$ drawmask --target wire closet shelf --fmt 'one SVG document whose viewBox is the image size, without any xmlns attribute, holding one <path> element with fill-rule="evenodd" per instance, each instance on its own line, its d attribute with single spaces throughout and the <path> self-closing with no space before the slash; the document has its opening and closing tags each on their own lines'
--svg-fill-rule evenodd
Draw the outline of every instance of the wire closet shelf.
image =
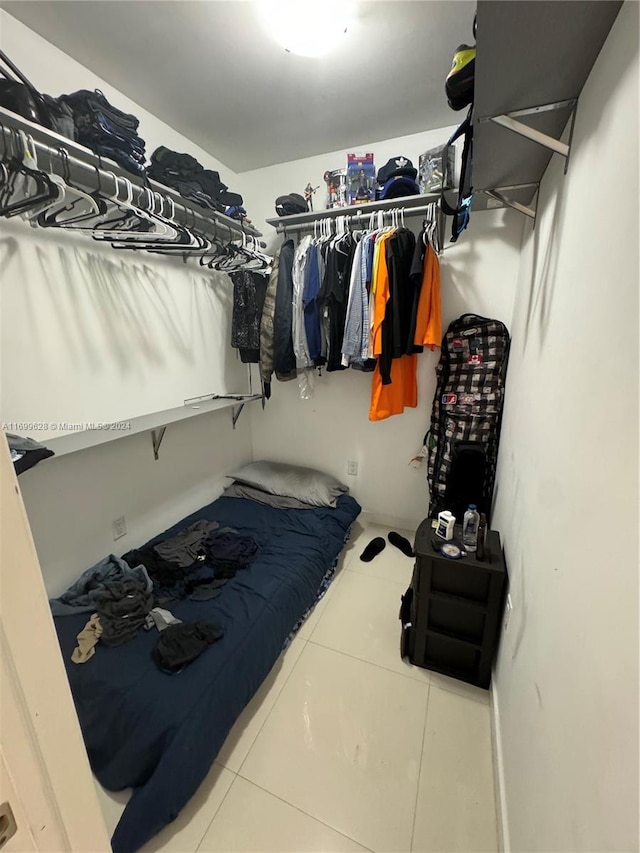
<svg viewBox="0 0 640 853">
<path fill-rule="evenodd" d="M 242 269 L 268 269 L 272 258 L 262 253 L 261 233 L 249 224 L 191 202 L 170 188 L 144 177 L 133 176 L 114 163 L 69 139 L 0 107 L 0 215 L 5 218 L 20 216 L 34 226 L 63 228 L 109 243 L 116 249 L 133 249 L 186 258 L 195 256 L 202 267 L 223 271 Z"/>
</svg>

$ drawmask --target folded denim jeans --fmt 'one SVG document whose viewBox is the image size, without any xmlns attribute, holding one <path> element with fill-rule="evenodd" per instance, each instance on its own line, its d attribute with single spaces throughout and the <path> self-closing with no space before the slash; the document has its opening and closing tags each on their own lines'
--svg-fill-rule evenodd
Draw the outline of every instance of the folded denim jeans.
<svg viewBox="0 0 640 853">
<path fill-rule="evenodd" d="M 98 90 L 79 90 L 68 95 L 61 96 L 60 100 L 68 103 L 74 111 L 79 113 L 100 111 L 113 121 L 114 121 L 133 132 L 136 132 L 139 125 L 139 121 L 135 115 L 125 113 L 112 105 L 106 98 L 102 92 Z"/>
<path fill-rule="evenodd" d="M 145 170 L 144 163 L 139 161 L 122 151 L 116 148 L 112 148 L 102 145 L 94 145 L 90 146 L 95 153 L 113 160 L 125 169 L 135 174 L 144 174 Z"/>
<path fill-rule="evenodd" d="M 141 147 L 127 140 L 101 130 L 81 130 L 78 135 L 79 141 L 90 146 L 94 144 L 98 145 L 108 145 L 109 147 L 116 148 L 131 156 L 135 159 L 145 160 L 145 156 L 144 147 Z"/>
<path fill-rule="evenodd" d="M 145 146 L 145 141 L 135 133 L 121 126 L 116 122 L 112 121 L 101 112 L 95 112 L 95 119 L 98 125 L 105 131 L 116 136 L 128 141 L 144 150 Z"/>
</svg>

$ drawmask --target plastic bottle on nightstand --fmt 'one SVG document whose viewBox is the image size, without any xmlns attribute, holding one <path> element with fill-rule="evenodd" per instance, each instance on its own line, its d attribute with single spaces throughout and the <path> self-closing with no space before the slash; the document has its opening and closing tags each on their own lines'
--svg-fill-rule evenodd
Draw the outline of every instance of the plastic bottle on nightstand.
<svg viewBox="0 0 640 853">
<path fill-rule="evenodd" d="M 475 552 L 477 547 L 478 532 L 480 517 L 475 504 L 470 504 L 468 510 L 465 512 L 463 520 L 463 543 L 464 549 L 468 552 Z"/>
</svg>

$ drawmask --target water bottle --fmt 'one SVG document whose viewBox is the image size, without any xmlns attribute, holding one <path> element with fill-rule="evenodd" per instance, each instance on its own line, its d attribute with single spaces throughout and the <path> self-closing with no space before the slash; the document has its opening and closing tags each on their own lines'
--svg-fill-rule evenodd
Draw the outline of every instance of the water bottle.
<svg viewBox="0 0 640 853">
<path fill-rule="evenodd" d="M 465 550 L 469 552 L 475 552 L 477 547 L 478 531 L 480 517 L 475 504 L 470 504 L 464 515 L 463 524 L 463 545 Z"/>
</svg>

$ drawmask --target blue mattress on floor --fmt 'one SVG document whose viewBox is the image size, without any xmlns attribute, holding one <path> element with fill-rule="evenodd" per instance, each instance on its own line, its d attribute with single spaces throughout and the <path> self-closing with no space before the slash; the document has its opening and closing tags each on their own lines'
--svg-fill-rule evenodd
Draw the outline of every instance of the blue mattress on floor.
<svg viewBox="0 0 640 853">
<path fill-rule="evenodd" d="M 94 658 L 79 666 L 70 661 L 77 635 L 88 620 L 88 613 L 58 617 L 54 620 L 92 769 L 103 787 L 115 791 L 131 787 L 135 790 L 111 838 L 114 853 L 132 853 L 177 816 L 207 774 L 234 723 L 273 666 L 294 626 L 316 601 L 323 578 L 339 554 L 360 507 L 352 497 L 341 496 L 336 508 L 276 509 L 245 498 L 221 498 L 179 522 L 152 542 L 166 538 L 200 519 L 216 520 L 256 539 L 260 548 L 252 565 L 228 582 L 219 598 L 206 602 L 180 601 L 168 607 L 183 622 L 205 619 L 220 625 L 225 635 L 189 666 L 174 676 L 159 671 L 151 656 L 159 633 L 142 631 L 131 641 L 120 647 L 97 646 Z"/>
</svg>

